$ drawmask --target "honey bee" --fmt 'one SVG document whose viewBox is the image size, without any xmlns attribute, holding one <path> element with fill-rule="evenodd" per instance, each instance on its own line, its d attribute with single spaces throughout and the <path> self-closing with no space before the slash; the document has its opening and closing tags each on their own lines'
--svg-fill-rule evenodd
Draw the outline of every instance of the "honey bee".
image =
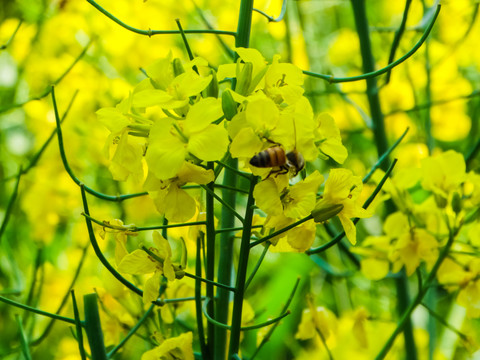
<svg viewBox="0 0 480 360">
<path fill-rule="evenodd" d="M 272 170 L 267 177 L 274 173 L 281 174 L 292 173 L 292 176 L 295 176 L 304 168 L 305 162 L 302 154 L 295 150 L 287 152 L 280 146 L 275 146 L 266 149 L 258 153 L 251 158 L 249 163 L 253 166 L 261 168 L 277 167 L 281 170 Z"/>
</svg>

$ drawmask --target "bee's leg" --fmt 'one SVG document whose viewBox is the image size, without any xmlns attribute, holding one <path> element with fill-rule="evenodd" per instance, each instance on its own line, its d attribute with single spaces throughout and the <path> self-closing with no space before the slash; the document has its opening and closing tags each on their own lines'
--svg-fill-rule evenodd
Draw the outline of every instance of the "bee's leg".
<svg viewBox="0 0 480 360">
<path fill-rule="evenodd" d="M 270 174 L 269 175 L 274 172 L 275 174 L 275 177 L 279 175 L 283 175 L 288 173 L 289 171 L 288 167 L 284 165 L 285 166 L 281 166 L 279 170 L 275 170 L 275 171 L 272 170 Z"/>
</svg>

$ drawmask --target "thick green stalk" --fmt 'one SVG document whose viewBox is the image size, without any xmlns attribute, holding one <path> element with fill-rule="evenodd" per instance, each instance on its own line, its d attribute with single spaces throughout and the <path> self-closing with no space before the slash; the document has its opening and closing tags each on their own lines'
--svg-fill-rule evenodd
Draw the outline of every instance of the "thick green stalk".
<svg viewBox="0 0 480 360">
<path fill-rule="evenodd" d="M 251 30 L 251 26 L 253 7 L 253 0 L 242 0 L 240 6 L 239 19 L 237 29 L 235 47 L 249 47 L 250 34 Z"/>
<path fill-rule="evenodd" d="M 214 192 L 214 183 L 210 182 L 206 187 L 212 191 L 206 192 L 206 255 L 205 264 L 206 270 L 205 274 L 207 280 L 214 281 L 215 271 L 215 235 L 214 200 L 212 193 Z M 207 353 L 211 354 L 215 354 L 215 328 L 213 324 L 209 323 L 207 325 L 207 337 L 208 341 L 207 348 Z M 214 297 L 214 286 L 210 283 L 206 283 L 206 296 L 212 300 Z M 215 312 L 215 301 L 210 301 L 207 308 L 207 311 L 210 316 L 213 316 Z M 208 163 L 208 168 L 213 170 L 213 163 Z M 196 261 L 199 262 L 200 258 L 197 257 Z M 197 314 L 197 316 L 201 316 L 201 314 Z"/>
<path fill-rule="evenodd" d="M 101 326 L 98 306 L 96 293 L 84 295 L 85 328 L 85 329 L 90 347 L 91 355 L 92 360 L 107 360 L 107 355 L 104 343 L 103 336 L 103 332 Z"/>
<path fill-rule="evenodd" d="M 230 232 L 222 232 L 220 236 L 220 241 L 219 262 L 217 274 L 218 282 L 232 287 L 233 252 L 234 238 L 234 234 L 231 230 Z M 231 292 L 225 289 L 217 288 L 217 305 L 215 315 L 215 319 L 222 323 L 227 323 L 229 318 L 229 303 L 231 299 Z M 215 340 L 216 344 L 215 359 L 221 360 L 225 359 L 227 340 L 226 342 L 227 330 L 218 326 L 215 330 Z M 221 229 L 229 228 L 233 228 L 235 224 L 235 218 L 231 212 L 226 208 L 222 206 L 220 225 Z M 236 198 L 236 192 L 225 189 L 222 192 L 222 199 L 231 206 L 235 208 Z M 227 186 L 235 186 L 237 177 L 235 172 L 225 169 L 224 175 L 223 184 Z M 237 168 L 237 159 L 230 159 L 229 165 Z"/>
<path fill-rule="evenodd" d="M 366 93 L 369 104 L 373 126 L 373 130 L 377 151 L 379 157 L 388 150 L 388 143 L 385 130 L 384 121 L 384 116 L 381 109 L 379 94 L 379 90 L 376 78 L 366 79 L 367 89 Z M 366 13 L 365 0 L 351 0 L 359 40 L 364 72 L 367 73 L 375 71 L 375 62 L 372 51 L 369 33 L 369 27 Z M 399 314 L 405 314 L 409 305 L 408 282 L 406 275 L 402 271 L 402 275 L 396 279 L 397 295 L 398 299 L 397 308 Z M 412 324 L 410 318 L 405 318 L 403 327 L 405 342 L 405 350 L 411 360 L 417 360 L 417 352 L 414 339 Z M 387 214 L 391 213 L 395 210 L 392 202 L 387 202 Z M 382 169 L 385 170 L 391 165 L 388 159 L 382 165 Z"/>
<path fill-rule="evenodd" d="M 233 232 L 222 232 L 220 239 L 220 250 L 218 272 L 218 282 L 227 285 L 232 285 L 233 255 Z M 253 0 L 241 0 L 235 45 L 237 47 L 248 47 L 250 37 L 252 13 L 253 9 Z M 217 294 L 217 299 L 215 317 L 218 322 L 227 323 L 229 316 L 229 304 L 231 297 L 230 291 L 218 287 Z M 227 339 L 227 332 L 225 328 L 217 327 L 215 330 L 215 346 L 214 359 L 221 360 L 225 359 Z M 224 206 L 221 213 L 221 228 L 233 228 L 235 224 L 235 218 L 230 210 Z M 222 198 L 224 202 L 234 209 L 236 205 L 236 192 L 226 189 L 222 190 Z M 235 187 L 237 179 L 237 175 L 235 171 L 229 171 L 225 169 L 223 184 L 227 187 Z M 238 165 L 236 159 L 231 159 L 226 162 L 229 168 L 237 169 Z M 231 332 L 230 344 L 234 336 L 239 337 L 233 342 L 238 343 L 240 334 Z M 246 218 L 244 225 L 251 226 L 251 219 L 248 223 Z M 243 291 L 240 307 L 240 316 L 243 302 Z M 247 256 L 246 260 L 248 260 L 248 245 L 247 248 Z M 239 280 L 237 275 L 237 285 Z M 207 297 L 211 298 L 207 293 Z M 243 286 L 245 281 L 244 277 Z"/>
<path fill-rule="evenodd" d="M 250 243 L 252 220 L 253 220 L 254 206 L 255 201 L 253 197 L 253 191 L 256 184 L 256 178 L 252 178 L 250 185 L 249 194 L 246 206 L 244 228 L 242 235 L 237 273 L 233 308 L 229 354 L 229 358 L 230 358 L 239 352 L 242 312 L 248 261 L 250 249 L 249 243 Z"/>
</svg>

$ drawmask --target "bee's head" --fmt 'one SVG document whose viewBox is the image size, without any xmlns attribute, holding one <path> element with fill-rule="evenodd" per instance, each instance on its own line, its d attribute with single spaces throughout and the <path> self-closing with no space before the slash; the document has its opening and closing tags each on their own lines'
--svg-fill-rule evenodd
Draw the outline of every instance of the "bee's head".
<svg viewBox="0 0 480 360">
<path fill-rule="evenodd" d="M 298 151 L 294 150 L 292 151 L 291 151 L 286 154 L 287 160 L 287 164 L 292 168 L 295 170 L 294 173 L 295 175 L 303 169 L 305 165 L 305 162 L 303 156 Z"/>
</svg>

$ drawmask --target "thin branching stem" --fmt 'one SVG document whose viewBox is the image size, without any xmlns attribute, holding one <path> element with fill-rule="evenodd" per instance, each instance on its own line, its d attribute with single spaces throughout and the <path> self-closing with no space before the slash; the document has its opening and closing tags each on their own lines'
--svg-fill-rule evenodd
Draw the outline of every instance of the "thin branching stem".
<svg viewBox="0 0 480 360">
<path fill-rule="evenodd" d="M 389 71 L 404 62 L 414 54 L 421 47 L 428 37 L 431 31 L 441 9 L 441 5 L 439 4 L 430 22 L 422 36 L 419 41 L 415 44 L 413 48 L 400 58 L 381 69 L 374 71 L 368 72 L 358 76 L 340 78 L 333 75 L 326 75 L 304 70 L 303 73 L 307 75 L 325 80 L 331 83 L 349 82 L 369 79 L 377 77 Z"/>
<path fill-rule="evenodd" d="M 85 217 L 89 236 L 91 243 L 95 253 L 100 261 L 109 272 L 118 280 L 130 290 L 143 298 L 143 291 L 122 276 L 108 261 L 103 254 L 99 246 L 95 236 L 91 220 L 87 217 Z M 82 198 L 84 209 L 85 214 L 89 216 L 89 212 L 88 205 L 86 195 L 86 191 L 82 183 L 80 186 Z M 156 300 L 158 301 L 152 302 L 157 305 L 163 305 L 163 302 Z"/>
<path fill-rule="evenodd" d="M 61 158 L 65 169 L 73 181 L 79 186 L 83 184 L 76 176 L 70 166 L 66 157 L 64 145 L 63 136 L 61 128 L 60 119 L 56 102 L 55 93 L 54 87 L 52 85 L 51 90 L 57 129 L 57 134 Z M 104 200 L 113 201 L 117 202 L 136 197 L 148 195 L 148 192 L 139 193 L 114 196 L 108 195 L 98 192 L 91 188 L 85 185 L 83 185 L 86 192 Z"/>
<path fill-rule="evenodd" d="M 141 35 L 145 35 L 150 37 L 154 35 L 169 34 L 180 34 L 180 30 L 143 30 L 135 28 L 125 23 L 117 18 L 94 1 L 92 0 L 87 0 L 90 4 L 110 19 L 122 27 L 130 31 Z M 203 30 L 184 30 L 185 33 L 196 34 L 212 34 L 221 35 L 236 36 L 236 32 L 219 30 L 205 29 Z"/>
<path fill-rule="evenodd" d="M 30 98 L 24 102 L 11 104 L 1 107 L 0 108 L 0 114 L 6 111 L 16 108 L 21 107 L 29 102 L 42 99 L 50 94 L 53 90 L 53 86 L 58 85 L 63 79 L 73 68 L 78 62 L 86 53 L 92 42 L 89 42 L 83 49 L 81 53 L 77 56 L 67 69 L 54 81 L 49 85 L 48 85 L 42 93 L 36 96 Z"/>
<path fill-rule="evenodd" d="M 139 328 L 141 327 L 148 317 L 152 312 L 154 306 L 153 303 L 139 320 L 135 326 L 131 328 L 127 335 L 111 350 L 107 353 L 107 358 L 113 358 L 111 357 L 120 350 L 130 338 L 130 337 L 134 335 Z"/>
<path fill-rule="evenodd" d="M 278 22 L 282 21 L 285 15 L 287 7 L 287 0 L 283 0 L 282 5 L 281 11 L 278 17 L 276 18 L 273 17 L 258 9 L 254 8 L 253 9 L 253 10 L 267 18 L 269 22 Z"/>
<path fill-rule="evenodd" d="M 73 325 L 75 324 L 75 320 L 74 319 L 47 312 L 33 307 L 28 306 L 7 298 L 3 296 L 0 296 L 0 301 L 24 310 L 44 316 L 56 319 Z"/>
<path fill-rule="evenodd" d="M 248 326 L 240 327 L 240 330 L 243 331 L 254 330 L 262 328 L 273 324 L 278 322 L 282 319 L 290 314 L 290 311 L 287 310 L 287 311 L 283 313 L 279 316 L 275 318 L 260 324 Z M 208 297 L 204 300 L 203 313 L 208 321 L 209 322 L 213 324 L 217 327 L 220 327 L 227 330 L 231 330 L 232 327 L 226 324 L 220 322 L 209 316 L 206 310 L 207 307 L 210 300 Z"/>
<path fill-rule="evenodd" d="M 401 37 L 403 36 L 406 26 L 409 11 L 412 0 L 406 0 L 405 7 L 400 25 L 397 31 L 395 31 L 395 35 L 393 40 L 392 45 L 389 56 L 388 63 L 392 63 L 394 61 L 395 55 L 396 52 L 400 43 Z M 389 83 L 391 75 L 391 69 L 387 72 L 386 76 L 385 85 Z"/>
<path fill-rule="evenodd" d="M 275 330 L 280 323 L 276 322 L 268 331 L 266 335 L 263 338 L 261 342 L 257 347 L 251 357 L 250 360 L 253 360 L 258 353 L 265 344 L 269 341 Z M 300 282 L 300 278 L 297 278 L 297 279 L 288 299 L 283 308 L 281 312 L 282 313 L 286 313 L 291 303 L 298 288 L 298 286 Z"/>
<path fill-rule="evenodd" d="M 368 207 L 373 201 L 382 188 L 387 179 L 390 175 L 393 170 L 394 166 L 396 165 L 397 159 L 394 160 L 377 186 L 373 192 L 365 202 L 363 205 L 364 210 L 368 208 Z M 308 255 L 316 254 L 324 251 L 335 245 L 342 240 L 345 235 L 345 231 L 339 234 L 333 239 L 329 242 L 325 244 L 318 247 L 309 249 L 305 253 Z M 356 218 L 352 221 L 355 225 L 361 219 Z"/>
</svg>

